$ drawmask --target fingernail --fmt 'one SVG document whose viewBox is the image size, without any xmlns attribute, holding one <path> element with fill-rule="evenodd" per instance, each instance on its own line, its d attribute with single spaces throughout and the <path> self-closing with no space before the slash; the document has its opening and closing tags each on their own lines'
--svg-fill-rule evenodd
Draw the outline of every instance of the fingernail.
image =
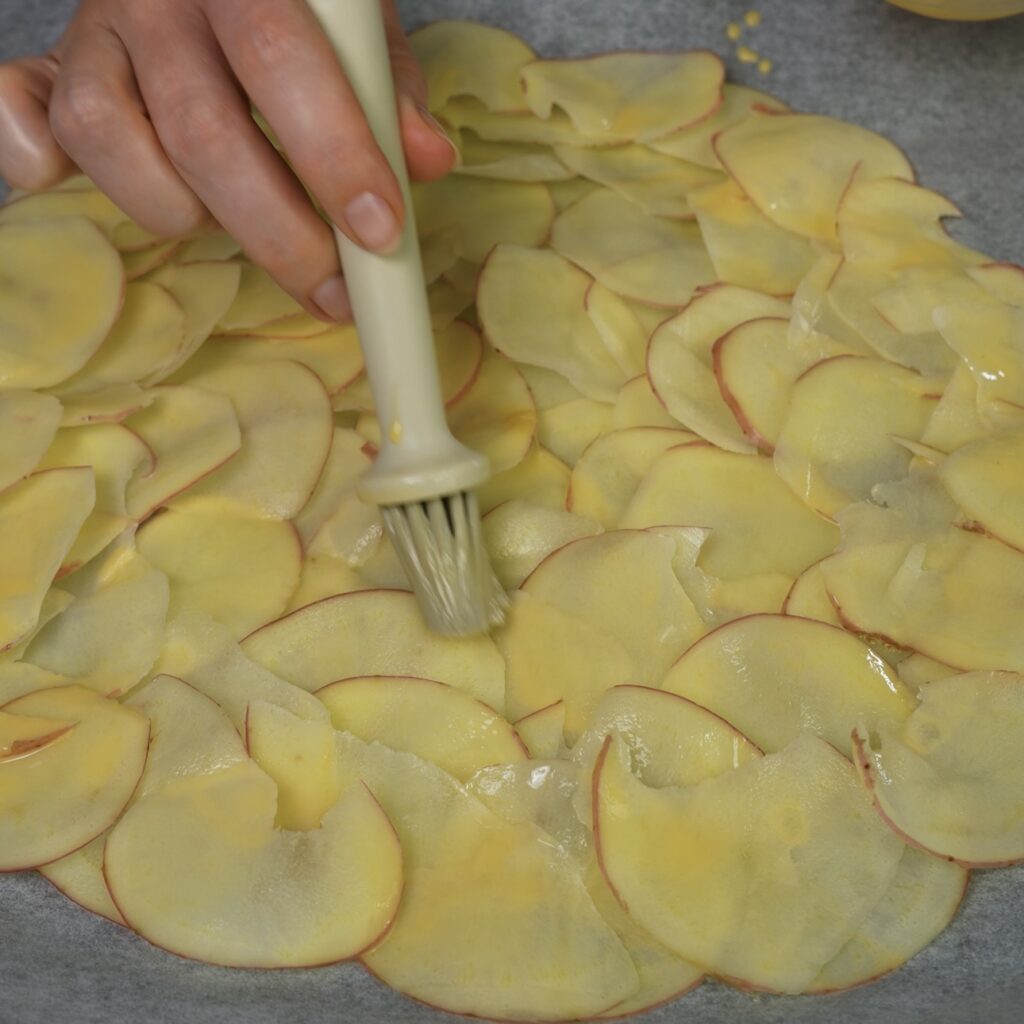
<svg viewBox="0 0 1024 1024">
<path fill-rule="evenodd" d="M 451 147 L 457 158 L 459 157 L 459 150 L 455 143 L 441 124 L 433 115 L 425 105 L 417 104 L 416 108 L 419 115 L 426 125 L 439 137 Z"/>
<path fill-rule="evenodd" d="M 351 321 L 352 317 L 352 310 L 347 287 L 345 282 L 341 275 L 333 275 L 315 289 L 312 295 L 313 301 L 328 319 L 344 323 Z"/>
<path fill-rule="evenodd" d="M 395 250 L 399 245 L 401 238 L 401 230 L 397 219 L 389 204 L 380 197 L 370 192 L 364 192 L 354 198 L 345 208 L 345 220 L 363 247 L 377 253 L 386 254 Z"/>
</svg>

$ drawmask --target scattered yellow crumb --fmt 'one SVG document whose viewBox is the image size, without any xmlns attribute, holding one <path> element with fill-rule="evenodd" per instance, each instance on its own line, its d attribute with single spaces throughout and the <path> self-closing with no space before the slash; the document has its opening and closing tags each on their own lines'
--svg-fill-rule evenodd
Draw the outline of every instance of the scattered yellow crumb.
<svg viewBox="0 0 1024 1024">
<path fill-rule="evenodd" d="M 766 75 L 770 73 L 774 63 L 769 59 L 766 58 L 759 61 L 758 65 L 758 70 L 762 75 Z"/>
<path fill-rule="evenodd" d="M 741 26 L 735 22 L 731 22 L 726 29 L 726 36 L 731 41 L 736 41 L 740 38 L 742 31 Z"/>
<path fill-rule="evenodd" d="M 762 20 L 762 15 L 757 10 L 749 10 L 744 16 L 744 21 L 747 26 L 753 28 L 759 26 Z"/>
<path fill-rule="evenodd" d="M 746 46 L 739 46 L 736 51 L 736 55 L 740 62 L 747 64 L 757 63 L 759 60 L 759 53 Z"/>
<path fill-rule="evenodd" d="M 397 420 L 392 422 L 389 431 L 389 438 L 393 444 L 397 444 L 401 441 L 403 434 L 402 424 Z"/>
</svg>

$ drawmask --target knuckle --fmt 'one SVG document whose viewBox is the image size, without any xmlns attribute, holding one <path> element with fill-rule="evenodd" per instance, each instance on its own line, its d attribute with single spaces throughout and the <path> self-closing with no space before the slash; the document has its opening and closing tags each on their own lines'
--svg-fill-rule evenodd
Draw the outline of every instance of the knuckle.
<svg viewBox="0 0 1024 1024">
<path fill-rule="evenodd" d="M 198 172 L 200 168 L 215 163 L 227 153 L 227 127 L 232 121 L 234 112 L 222 104 L 200 95 L 187 94 L 168 97 L 168 102 L 156 120 L 156 130 L 167 155 L 175 165 L 186 172 Z"/>
<path fill-rule="evenodd" d="M 244 48 L 260 67 L 271 71 L 303 59 L 306 47 L 302 39 L 294 16 L 287 6 L 260 0 L 256 0 L 249 5 L 246 23 L 242 31 Z"/>
<path fill-rule="evenodd" d="M 118 117 L 118 106 L 115 94 L 98 77 L 73 75 L 59 78 L 51 101 L 49 113 L 51 130 L 59 143 L 79 148 L 84 144 L 94 145 L 101 144 L 109 138 L 110 132 Z"/>
</svg>

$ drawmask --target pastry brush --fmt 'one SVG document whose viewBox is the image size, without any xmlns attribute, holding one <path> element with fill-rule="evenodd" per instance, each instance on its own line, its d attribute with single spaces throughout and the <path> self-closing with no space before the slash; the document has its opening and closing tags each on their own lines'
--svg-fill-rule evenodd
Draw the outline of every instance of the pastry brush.
<svg viewBox="0 0 1024 1024">
<path fill-rule="evenodd" d="M 474 491 L 490 476 L 487 458 L 453 438 L 446 421 L 400 129 L 380 0 L 308 0 L 342 65 L 379 146 L 399 181 L 406 210 L 403 234 L 397 251 L 383 256 L 365 251 L 334 228 L 381 432 L 381 444 L 375 462 L 359 483 L 359 495 L 380 508 L 385 528 L 406 573 L 428 626 L 441 634 L 466 635 L 483 632 L 502 621 L 507 602 L 483 544 L 479 507 Z"/>
</svg>

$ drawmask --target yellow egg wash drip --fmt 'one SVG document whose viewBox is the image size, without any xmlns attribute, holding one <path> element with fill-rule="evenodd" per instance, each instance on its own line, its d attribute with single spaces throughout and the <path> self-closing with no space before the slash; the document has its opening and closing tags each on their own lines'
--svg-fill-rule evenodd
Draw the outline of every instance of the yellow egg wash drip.
<svg viewBox="0 0 1024 1024">
<path fill-rule="evenodd" d="M 760 25 L 762 20 L 762 15 L 756 10 L 749 10 L 744 16 L 744 22 L 747 27 L 754 28 Z"/>
<path fill-rule="evenodd" d="M 744 45 L 737 48 L 736 55 L 740 62 L 747 64 L 757 63 L 760 59 L 759 54 L 752 49 Z"/>
<path fill-rule="evenodd" d="M 728 39 L 733 42 L 738 41 L 742 33 L 742 29 L 738 22 L 732 22 L 726 28 L 725 33 Z"/>
</svg>

